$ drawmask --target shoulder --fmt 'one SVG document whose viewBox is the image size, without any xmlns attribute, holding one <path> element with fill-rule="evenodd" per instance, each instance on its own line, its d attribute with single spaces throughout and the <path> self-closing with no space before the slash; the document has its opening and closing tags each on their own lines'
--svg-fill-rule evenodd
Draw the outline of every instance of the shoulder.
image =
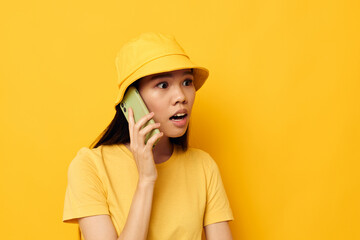
<svg viewBox="0 0 360 240">
<path fill-rule="evenodd" d="M 70 165 L 80 163 L 89 163 L 96 160 L 96 159 L 101 158 L 101 150 L 102 146 L 100 146 L 100 147 L 92 149 L 85 147 L 80 148 L 76 154 Z"/>
<path fill-rule="evenodd" d="M 207 158 L 211 158 L 210 154 L 203 150 L 198 148 L 190 147 L 189 147 L 186 152 L 187 155 L 193 157 Z"/>
<path fill-rule="evenodd" d="M 202 163 L 205 168 L 213 168 L 216 164 L 215 160 L 212 157 L 209 153 L 201 149 L 192 147 L 189 147 L 185 153 L 188 156 L 186 157 L 192 159 L 192 161 L 197 161 L 201 163 Z"/>
<path fill-rule="evenodd" d="M 76 155 L 71 162 L 68 169 L 75 168 L 86 168 L 92 170 L 96 170 L 103 169 L 105 164 L 113 164 L 113 160 L 120 161 L 118 160 L 129 158 L 131 153 L 128 153 L 123 149 L 127 147 L 120 147 L 116 145 L 100 145 L 99 147 L 95 148 L 82 147 L 78 151 Z"/>
<path fill-rule="evenodd" d="M 96 166 L 101 159 L 101 145 L 100 147 L 92 149 L 85 147 L 80 148 L 73 159 L 72 160 L 69 165 L 68 172 L 69 174 L 80 171 L 85 170 L 97 171 L 96 170 Z"/>
</svg>

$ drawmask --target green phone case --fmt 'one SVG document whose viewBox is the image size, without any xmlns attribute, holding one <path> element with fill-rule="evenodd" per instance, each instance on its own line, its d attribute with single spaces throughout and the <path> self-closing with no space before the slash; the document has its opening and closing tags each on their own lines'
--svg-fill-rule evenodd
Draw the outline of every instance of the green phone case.
<svg viewBox="0 0 360 240">
<path fill-rule="evenodd" d="M 128 108 L 132 108 L 134 113 L 134 117 L 135 123 L 139 121 L 142 117 L 148 114 L 149 112 L 145 104 L 138 91 L 135 87 L 131 86 L 132 87 L 129 87 L 123 98 L 123 99 L 120 103 L 120 107 L 126 118 L 128 122 L 129 121 L 128 116 Z M 153 129 L 151 132 L 146 135 L 145 140 L 145 144 L 147 143 L 148 139 L 155 135 L 155 134 L 161 132 L 157 129 Z M 146 123 L 143 127 L 147 126 L 147 125 L 155 123 L 156 122 L 152 119 Z M 153 146 L 154 147 L 158 141 L 160 139 L 158 139 Z"/>
</svg>

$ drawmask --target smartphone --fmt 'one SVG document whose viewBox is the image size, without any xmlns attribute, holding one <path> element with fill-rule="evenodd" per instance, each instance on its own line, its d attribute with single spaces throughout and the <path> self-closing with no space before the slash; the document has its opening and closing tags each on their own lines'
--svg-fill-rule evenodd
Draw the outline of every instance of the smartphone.
<svg viewBox="0 0 360 240">
<path fill-rule="evenodd" d="M 139 121 L 142 117 L 148 114 L 149 114 L 149 112 L 140 94 L 136 88 L 132 86 L 130 86 L 126 92 L 124 96 L 122 101 L 120 103 L 120 107 L 126 118 L 129 123 L 128 114 L 128 109 L 131 107 L 133 110 L 135 123 Z M 145 140 L 145 144 L 146 144 L 149 138 L 158 133 L 160 133 L 159 129 L 154 129 L 146 135 Z M 156 122 L 152 119 L 151 119 L 142 127 L 145 127 L 150 124 L 154 124 Z M 159 140 L 158 138 L 157 140 L 153 146 L 154 147 Z"/>
</svg>

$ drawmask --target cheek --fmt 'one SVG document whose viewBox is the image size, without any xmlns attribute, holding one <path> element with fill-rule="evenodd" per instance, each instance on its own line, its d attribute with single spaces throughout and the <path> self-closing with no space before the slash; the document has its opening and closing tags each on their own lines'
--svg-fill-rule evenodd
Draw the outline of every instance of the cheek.
<svg viewBox="0 0 360 240">
<path fill-rule="evenodd" d="M 164 113 L 165 113 L 164 107 L 163 107 L 159 104 L 154 104 L 150 107 L 149 111 L 151 111 L 155 113 L 154 118 L 154 119 L 159 120 L 163 118 L 164 117 Z"/>
<path fill-rule="evenodd" d="M 155 94 L 152 93 L 146 89 L 144 90 L 142 89 L 139 91 L 141 96 L 149 111 L 150 112 L 154 112 L 159 108 L 158 105 L 160 98 L 160 97 Z"/>
<path fill-rule="evenodd" d="M 188 97 L 188 104 L 190 105 L 191 109 L 193 105 L 195 100 L 195 90 L 189 94 Z"/>
<path fill-rule="evenodd" d="M 155 113 L 154 118 L 154 120 L 160 120 L 161 116 L 163 115 L 166 108 L 165 108 L 163 99 L 162 99 L 157 96 L 153 96 L 153 95 L 151 96 L 147 96 L 144 98 L 143 99 L 149 111 L 149 112 L 153 112 Z"/>
</svg>

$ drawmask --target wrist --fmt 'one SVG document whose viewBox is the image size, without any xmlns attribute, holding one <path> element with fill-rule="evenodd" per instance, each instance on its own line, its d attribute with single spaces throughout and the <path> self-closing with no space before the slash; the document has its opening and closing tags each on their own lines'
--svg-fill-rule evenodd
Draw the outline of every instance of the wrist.
<svg viewBox="0 0 360 240">
<path fill-rule="evenodd" d="M 138 182 L 138 186 L 145 187 L 150 187 L 155 186 L 156 180 L 151 179 L 139 178 Z"/>
</svg>

